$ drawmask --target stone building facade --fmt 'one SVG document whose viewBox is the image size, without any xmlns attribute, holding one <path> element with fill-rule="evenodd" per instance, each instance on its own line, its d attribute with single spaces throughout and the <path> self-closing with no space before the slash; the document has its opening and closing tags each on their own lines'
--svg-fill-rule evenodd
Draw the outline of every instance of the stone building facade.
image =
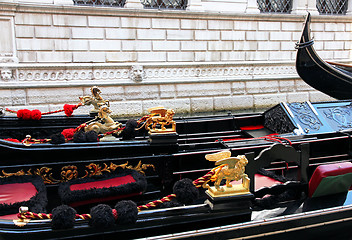
<svg viewBox="0 0 352 240">
<path fill-rule="evenodd" d="M 298 76 L 295 69 L 295 61 L 296 55 L 295 44 L 299 39 L 307 9 L 313 14 L 312 23 L 312 34 L 316 40 L 315 47 L 318 53 L 324 59 L 350 63 L 351 55 L 351 37 L 352 19 L 349 11 L 344 15 L 319 15 L 312 0 L 293 0 L 292 11 L 287 14 L 260 13 L 255 0 L 189 0 L 186 10 L 145 9 L 139 0 L 127 0 L 123 8 L 74 5 L 71 0 L 0 0 L 0 69 L 1 73 L 0 90 L 0 105 L 16 110 L 21 108 L 38 109 L 44 112 L 59 109 L 66 103 L 74 104 L 78 102 L 78 96 L 89 95 L 91 86 L 99 86 L 103 97 L 110 100 L 111 110 L 120 117 L 144 115 L 149 107 L 160 105 L 175 109 L 177 113 L 191 113 L 213 111 L 257 109 L 267 108 L 282 102 L 323 101 L 332 99 L 327 96 L 309 87 Z M 88 108 L 80 108 L 79 111 L 86 113 Z"/>
</svg>

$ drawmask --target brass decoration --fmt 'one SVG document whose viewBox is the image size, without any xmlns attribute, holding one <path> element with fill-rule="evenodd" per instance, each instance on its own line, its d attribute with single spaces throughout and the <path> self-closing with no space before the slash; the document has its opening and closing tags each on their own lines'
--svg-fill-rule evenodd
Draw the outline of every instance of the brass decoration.
<svg viewBox="0 0 352 240">
<path fill-rule="evenodd" d="M 144 127 L 147 130 L 151 133 L 175 133 L 176 131 L 176 123 L 173 119 L 175 112 L 173 109 L 167 109 L 161 106 L 160 107 L 156 107 L 148 109 L 148 110 L 151 114 L 146 119 L 144 123 L 138 130 Z M 167 128 L 164 126 L 172 124 L 171 128 Z M 155 128 L 158 125 L 160 125 L 160 129 Z"/>
<path fill-rule="evenodd" d="M 78 175 L 77 167 L 72 165 L 70 166 L 66 166 L 62 167 L 61 172 L 61 177 L 63 181 L 68 181 L 74 179 L 75 179 L 79 176 Z"/>
<path fill-rule="evenodd" d="M 109 108 L 108 106 L 104 105 L 99 108 L 98 115 L 98 117 L 92 121 L 88 121 L 91 122 L 83 129 L 87 132 L 92 130 L 98 133 L 102 133 L 102 134 L 116 130 L 122 127 L 122 124 L 116 121 L 116 122 L 109 116 L 112 112 Z"/>
<path fill-rule="evenodd" d="M 248 163 L 247 158 L 243 155 L 239 155 L 236 157 L 231 157 L 231 151 L 222 151 L 222 152 L 211 154 L 206 155 L 205 158 L 209 161 L 215 161 L 215 166 L 219 166 L 214 169 L 215 173 L 210 180 L 214 182 L 214 187 L 206 186 L 208 194 L 214 197 L 219 197 L 236 195 L 245 194 L 249 193 L 249 186 L 250 180 L 245 172 L 245 167 Z M 238 181 L 242 179 L 242 183 L 232 185 L 230 181 Z M 220 187 L 220 183 L 224 178 L 226 181 L 226 185 Z"/>
<path fill-rule="evenodd" d="M 31 168 L 26 173 L 23 169 L 14 173 L 6 173 L 3 169 L 1 178 L 13 176 L 34 175 L 41 176 L 45 184 L 57 184 L 61 182 L 66 182 L 75 179 L 82 179 L 88 177 L 94 176 L 101 175 L 105 172 L 109 173 L 114 172 L 117 168 L 128 169 L 132 169 L 137 171 L 145 175 L 145 170 L 150 167 L 155 171 L 155 166 L 152 164 L 144 164 L 140 161 L 136 166 L 128 165 L 128 162 L 118 165 L 111 162 L 110 165 L 104 163 L 101 164 L 91 163 L 85 167 L 89 170 L 85 170 L 85 174 L 81 177 L 79 177 L 78 167 L 74 165 L 68 165 L 61 168 L 60 179 L 56 179 L 53 177 L 52 168 L 44 167 L 39 168 L 32 172 Z"/>
<path fill-rule="evenodd" d="M 97 113 L 102 105 L 107 105 L 109 108 L 109 102 L 108 100 L 104 100 L 100 95 L 101 91 L 100 90 L 97 86 L 93 86 L 90 90 L 91 90 L 92 96 L 87 96 L 79 97 L 79 98 L 83 105 L 93 105 L 93 110 L 92 108 L 91 113 Z"/>
<path fill-rule="evenodd" d="M 56 184 L 60 182 L 60 181 L 53 178 L 51 173 L 49 172 L 53 169 L 51 168 L 45 167 L 41 167 L 41 168 L 34 171 L 34 174 L 40 176 L 41 176 L 44 181 L 44 183 L 51 184 Z"/>
</svg>

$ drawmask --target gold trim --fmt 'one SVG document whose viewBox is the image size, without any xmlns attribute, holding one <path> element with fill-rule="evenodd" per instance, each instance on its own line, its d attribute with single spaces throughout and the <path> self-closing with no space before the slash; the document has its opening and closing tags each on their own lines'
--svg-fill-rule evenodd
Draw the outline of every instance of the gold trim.
<svg viewBox="0 0 352 240">
<path fill-rule="evenodd" d="M 85 167 L 88 169 L 84 170 L 85 174 L 80 177 L 79 170 L 77 166 L 73 165 L 69 165 L 62 167 L 60 173 L 60 177 L 53 177 L 52 168 L 46 167 L 45 166 L 32 171 L 32 168 L 25 171 L 23 169 L 13 173 L 8 173 L 3 170 L 1 172 L 0 178 L 2 178 L 14 176 L 35 175 L 41 176 L 45 184 L 57 184 L 62 182 L 66 182 L 75 179 L 81 179 L 94 176 L 101 175 L 105 173 L 110 173 L 115 171 L 119 168 L 136 170 L 145 176 L 145 169 L 152 168 L 155 172 L 155 166 L 152 164 L 143 164 L 140 160 L 136 166 L 128 165 L 128 162 L 118 165 L 111 162 L 109 165 L 105 163 L 99 164 L 95 163 L 91 163 Z"/>
</svg>

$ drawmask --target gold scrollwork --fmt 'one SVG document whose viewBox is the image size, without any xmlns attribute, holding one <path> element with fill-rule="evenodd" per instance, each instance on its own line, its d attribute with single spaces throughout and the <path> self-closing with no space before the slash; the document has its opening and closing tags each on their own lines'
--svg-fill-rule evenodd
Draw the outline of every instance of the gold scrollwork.
<svg viewBox="0 0 352 240">
<path fill-rule="evenodd" d="M 105 172 L 114 172 L 117 168 L 128 169 L 132 169 L 137 171 L 145 175 L 145 170 L 150 167 L 155 171 L 155 166 L 152 164 L 144 164 L 140 161 L 136 166 L 128 165 L 128 162 L 118 165 L 111 162 L 109 166 L 104 162 L 102 166 L 99 164 L 91 163 L 85 167 L 89 170 L 85 170 L 85 175 L 79 177 L 78 167 L 74 165 L 69 165 L 62 167 L 60 172 L 61 178 L 60 180 L 53 178 L 52 168 L 46 167 L 42 167 L 37 169 L 32 173 L 31 169 L 24 171 L 23 169 L 18 171 L 14 173 L 7 173 L 3 170 L 1 171 L 3 176 L 0 176 L 0 178 L 8 177 L 12 176 L 35 175 L 41 176 L 44 181 L 44 183 L 49 184 L 57 184 L 61 182 L 66 182 L 70 180 L 77 179 L 81 179 L 92 176 L 101 175 Z"/>
</svg>

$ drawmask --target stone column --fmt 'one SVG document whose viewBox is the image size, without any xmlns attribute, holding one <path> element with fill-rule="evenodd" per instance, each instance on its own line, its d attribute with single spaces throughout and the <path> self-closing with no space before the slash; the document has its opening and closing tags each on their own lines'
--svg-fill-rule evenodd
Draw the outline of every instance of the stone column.
<svg viewBox="0 0 352 240">
<path fill-rule="evenodd" d="M 352 15 L 352 0 L 348 0 L 348 5 L 346 15 Z"/>
<path fill-rule="evenodd" d="M 188 0 L 187 10 L 194 11 L 204 11 L 204 8 L 203 8 L 201 0 Z"/>
<path fill-rule="evenodd" d="M 257 0 L 247 0 L 247 6 L 245 12 L 246 13 L 252 13 L 256 14 L 261 12 L 260 11 L 257 4 Z"/>
<path fill-rule="evenodd" d="M 306 15 L 308 10 L 312 15 L 319 15 L 319 12 L 317 11 L 316 4 L 316 0 L 293 0 L 292 13 L 293 14 L 302 15 Z"/>
<path fill-rule="evenodd" d="M 141 0 L 126 0 L 124 7 L 127 8 L 139 9 L 143 9 L 144 7 L 142 3 L 141 4 Z"/>
</svg>

